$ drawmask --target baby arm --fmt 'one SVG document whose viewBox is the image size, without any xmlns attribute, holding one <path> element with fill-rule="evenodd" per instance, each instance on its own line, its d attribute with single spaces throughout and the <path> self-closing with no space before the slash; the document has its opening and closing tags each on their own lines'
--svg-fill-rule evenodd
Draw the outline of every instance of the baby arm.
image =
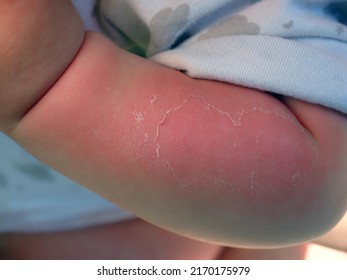
<svg viewBox="0 0 347 280">
<path fill-rule="evenodd" d="M 0 99 L 1 108 L 0 123 L 1 129 L 35 156 L 64 174 L 122 207 L 151 222 L 186 236 L 232 246 L 267 247 L 291 244 L 308 240 L 328 231 L 346 211 L 347 190 L 344 184 L 346 165 L 346 120 L 336 112 L 288 98 L 281 101 L 272 96 L 259 91 L 211 81 L 193 80 L 177 71 L 171 70 L 125 52 L 100 35 L 93 33 L 84 34 L 80 23 L 69 1 L 38 1 L 13 1 L 18 5 L 29 5 L 36 17 L 20 17 L 15 13 L 8 19 L 23 28 L 23 36 L 9 34 L 2 35 L 1 42 L 8 42 L 7 47 L 0 51 L 6 62 L 2 67 Z M 27 50 L 31 50 L 36 56 L 28 55 Z M 16 7 L 16 13 L 20 13 L 20 7 Z M 26 20 L 34 22 L 28 25 Z"/>
</svg>

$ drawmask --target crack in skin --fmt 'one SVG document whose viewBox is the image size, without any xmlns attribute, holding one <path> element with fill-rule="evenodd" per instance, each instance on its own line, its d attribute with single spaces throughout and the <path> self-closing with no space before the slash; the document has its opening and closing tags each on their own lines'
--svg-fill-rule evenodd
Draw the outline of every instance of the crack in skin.
<svg viewBox="0 0 347 280">
<path fill-rule="evenodd" d="M 153 106 L 158 98 L 158 95 L 153 95 L 152 99 L 150 101 L 151 105 Z"/>
<path fill-rule="evenodd" d="M 195 183 L 193 182 L 184 183 L 184 180 L 180 179 L 175 170 L 169 161 L 161 157 L 161 149 L 159 141 L 158 142 L 161 132 L 161 127 L 166 121 L 168 117 L 184 107 L 188 103 L 193 100 L 200 100 L 204 106 L 205 110 L 212 110 L 225 117 L 228 118 L 234 127 L 239 127 L 242 125 L 242 121 L 245 116 L 253 112 L 260 112 L 267 115 L 272 114 L 290 122 L 294 126 L 302 131 L 306 134 L 307 133 L 297 120 L 293 116 L 283 113 L 280 108 L 272 109 L 265 109 L 261 107 L 255 107 L 248 109 L 243 109 L 238 112 L 234 118 L 229 112 L 225 111 L 210 103 L 206 101 L 204 97 L 196 94 L 190 94 L 181 104 L 173 108 L 166 111 L 158 123 L 156 127 L 156 131 L 154 140 L 155 148 L 156 159 L 164 163 L 168 168 L 173 177 L 175 178 L 181 187 L 186 187 Z M 207 180 L 205 179 L 203 183 L 205 184 L 209 183 L 210 184 L 223 181 L 223 184 L 231 185 L 224 179 L 217 179 L 212 180 L 212 179 Z M 250 179 L 251 189 L 254 189 L 256 182 L 256 176 L 255 171 L 253 171 Z M 303 174 L 296 172 L 292 177 L 292 182 L 296 183 Z M 312 145 L 312 149 L 315 155 L 316 163 L 318 160 L 318 148 L 314 145 Z M 238 147 L 235 141 L 230 143 L 234 148 Z M 151 104 L 154 104 L 156 97 L 155 95 L 151 101 Z M 260 139 L 256 138 L 256 142 L 258 143 Z M 310 170 L 311 170 L 315 167 L 313 165 Z M 190 181 L 195 181 L 188 179 L 184 179 Z"/>
<path fill-rule="evenodd" d="M 170 170 L 172 174 L 175 178 L 181 187 L 187 187 L 188 185 L 181 182 L 180 178 L 178 176 L 175 171 L 172 167 L 169 161 L 166 161 L 166 164 L 169 169 Z"/>
<path fill-rule="evenodd" d="M 162 118 L 157 125 L 156 132 L 155 142 L 156 144 L 156 150 L 157 158 L 160 159 L 160 146 L 158 142 L 157 141 L 160 135 L 160 125 L 162 125 L 165 121 L 168 115 L 174 112 L 179 110 L 180 109 L 190 100 L 191 96 L 196 96 L 194 95 L 190 95 L 182 104 L 177 107 L 166 111 Z"/>
</svg>

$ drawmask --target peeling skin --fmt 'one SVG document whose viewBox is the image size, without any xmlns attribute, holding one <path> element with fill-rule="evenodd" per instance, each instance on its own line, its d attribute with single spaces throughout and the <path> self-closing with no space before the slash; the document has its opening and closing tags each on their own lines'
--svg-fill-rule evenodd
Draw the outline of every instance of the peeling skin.
<svg viewBox="0 0 347 280">
<path fill-rule="evenodd" d="M 144 143 L 148 142 L 149 138 L 149 134 L 147 133 L 145 133 L 144 136 Z"/>
<path fill-rule="evenodd" d="M 151 105 L 153 106 L 155 103 L 158 97 L 158 95 L 153 95 L 152 99 L 150 101 Z"/>
<path fill-rule="evenodd" d="M 174 177 L 177 181 L 181 187 L 187 187 L 187 185 L 181 182 L 180 178 L 177 175 L 175 171 L 171 166 L 169 161 L 166 161 L 167 166 L 171 172 Z"/>
<path fill-rule="evenodd" d="M 140 123 L 144 121 L 144 118 L 145 112 L 137 111 L 137 107 L 132 113 L 132 114 L 134 117 L 136 123 Z"/>
<path fill-rule="evenodd" d="M 309 133 L 286 105 L 265 95 L 265 99 L 249 97 L 245 103 L 241 94 L 237 93 L 235 98 L 219 98 L 218 93 L 207 93 L 197 90 L 174 96 L 168 92 L 169 98 L 157 98 L 165 93 L 155 94 L 151 89 L 146 97 L 147 102 L 140 103 L 136 101 L 129 102 L 129 121 L 132 134 L 127 142 L 127 149 L 123 152 L 129 159 L 130 164 L 140 178 L 141 183 L 156 175 L 159 181 L 154 192 L 168 194 L 180 201 L 191 201 L 195 210 L 199 208 L 212 215 L 216 211 L 222 213 L 231 213 L 230 220 L 235 215 L 243 215 L 249 219 L 255 216 L 260 221 L 266 217 L 266 223 L 272 224 L 273 220 L 280 224 L 283 212 L 294 220 L 302 213 L 308 213 L 320 191 L 316 189 L 317 183 L 310 178 L 315 178 L 320 166 L 315 166 L 318 159 L 318 150 Z"/>
<path fill-rule="evenodd" d="M 190 94 L 187 98 L 183 100 L 181 104 L 173 108 L 168 109 L 161 118 L 156 127 L 156 134 L 154 139 L 156 159 L 164 164 L 169 170 L 169 171 L 181 187 L 185 187 L 197 184 L 210 185 L 214 185 L 219 184 L 233 186 L 233 185 L 223 174 L 222 178 L 210 178 L 210 179 L 194 177 L 188 178 L 180 178 L 179 173 L 175 169 L 175 164 L 172 163 L 170 159 L 162 155 L 161 133 L 168 120 L 190 103 L 191 106 L 193 101 L 201 105 L 201 111 L 211 111 L 230 121 L 230 128 L 240 128 L 245 118 L 252 113 L 258 112 L 267 115 L 273 115 L 287 121 L 288 123 L 306 134 L 307 133 L 296 119 L 289 114 L 287 114 L 280 109 L 268 109 L 260 107 L 245 108 L 236 113 L 232 114 L 232 113 L 224 110 L 209 102 L 202 96 L 195 94 Z M 253 194 L 255 189 L 262 190 L 262 185 L 257 182 L 257 171 L 253 170 L 249 175 L 250 180 L 249 184 L 245 185 L 245 188 L 250 188 Z M 295 171 L 291 176 L 291 182 L 295 183 L 305 176 L 298 171 Z M 236 152 L 239 145 L 237 139 L 230 139 L 230 145 Z M 255 136 L 253 145 L 261 145 L 262 143 L 260 136 Z M 318 159 L 318 153 L 316 145 L 312 145 L 312 149 L 317 162 Z M 307 172 L 309 173 L 314 167 L 313 165 Z"/>
<path fill-rule="evenodd" d="M 182 108 L 192 97 L 196 97 L 196 95 L 190 95 L 182 104 L 177 107 L 176 108 L 167 110 L 160 121 L 157 125 L 155 142 L 156 144 L 156 151 L 157 157 L 160 161 L 160 146 L 157 140 L 159 140 L 158 139 L 160 135 L 160 127 L 165 121 L 168 116 L 174 112 L 175 112 Z"/>
</svg>

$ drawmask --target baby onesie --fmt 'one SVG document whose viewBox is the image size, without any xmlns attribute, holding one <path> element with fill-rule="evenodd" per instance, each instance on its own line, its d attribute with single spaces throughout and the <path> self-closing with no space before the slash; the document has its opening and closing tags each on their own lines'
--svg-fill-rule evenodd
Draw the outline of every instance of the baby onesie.
<svg viewBox="0 0 347 280">
<path fill-rule="evenodd" d="M 291 97 L 318 104 L 347 113 L 347 0 L 217 0 L 213 1 L 203 0 L 167 0 L 163 1 L 143 0 L 100 0 L 99 6 L 102 22 L 109 34 L 116 40 L 122 39 L 120 46 L 144 56 L 166 66 L 180 70 L 192 77 L 222 81 Z"/>
</svg>

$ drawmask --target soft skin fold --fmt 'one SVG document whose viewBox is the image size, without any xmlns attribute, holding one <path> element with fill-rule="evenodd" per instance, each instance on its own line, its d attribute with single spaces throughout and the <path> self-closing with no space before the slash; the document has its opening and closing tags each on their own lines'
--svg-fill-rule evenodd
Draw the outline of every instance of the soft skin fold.
<svg viewBox="0 0 347 280">
<path fill-rule="evenodd" d="M 172 69 L 168 69 L 123 51 L 99 34 L 87 33 L 78 54 L 64 73 L 38 102 L 33 102 L 30 110 L 15 124 L 15 128 L 9 135 L 27 150 L 50 166 L 127 210 L 150 222 L 180 234 L 202 240 L 230 246 L 257 247 L 270 247 L 287 245 L 306 241 L 324 233 L 334 226 L 346 210 L 347 189 L 344 184 L 345 178 L 343 174 L 346 167 L 346 120 L 336 113 L 320 107 L 289 99 L 287 105 L 274 97 L 259 91 L 211 81 L 194 80 Z M 305 113 L 306 108 L 310 110 L 311 114 L 320 118 L 320 123 Z"/>
<path fill-rule="evenodd" d="M 84 35 L 82 23 L 69 0 L 53 0 L 49 1 L 37 0 L 6 0 L 1 2 L 0 9 L 1 18 L 0 33 L 0 105 L 0 129 L 9 132 L 13 129 L 18 121 L 46 92 L 63 72 L 76 54 L 82 43 Z"/>
</svg>

